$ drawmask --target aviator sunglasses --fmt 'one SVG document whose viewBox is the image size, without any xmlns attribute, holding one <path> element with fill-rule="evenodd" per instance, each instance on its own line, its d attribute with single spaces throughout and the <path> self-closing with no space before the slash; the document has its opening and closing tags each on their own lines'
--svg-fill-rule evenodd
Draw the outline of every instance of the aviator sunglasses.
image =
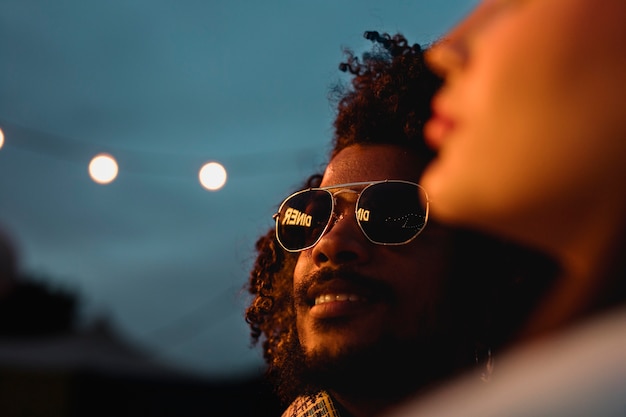
<svg viewBox="0 0 626 417">
<path fill-rule="evenodd" d="M 365 237 L 373 243 L 381 245 L 401 245 L 412 241 L 425 228 L 429 209 L 426 191 L 416 183 L 400 180 L 385 180 L 370 182 L 358 182 L 301 190 L 287 197 L 281 204 L 277 213 L 273 216 L 276 221 L 276 237 L 283 248 L 290 252 L 303 251 L 316 245 L 329 228 L 334 219 L 338 220 L 343 216 L 335 214 L 336 196 L 342 193 L 356 194 L 355 214 L 356 220 Z M 360 192 L 350 188 L 363 188 Z"/>
</svg>

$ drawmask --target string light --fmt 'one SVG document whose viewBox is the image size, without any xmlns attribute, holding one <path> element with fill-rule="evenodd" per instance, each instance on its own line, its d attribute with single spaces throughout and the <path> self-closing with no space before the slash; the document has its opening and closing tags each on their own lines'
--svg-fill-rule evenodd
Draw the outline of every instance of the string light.
<svg viewBox="0 0 626 417">
<path fill-rule="evenodd" d="M 100 184 L 107 184 L 112 182 L 117 177 L 118 171 L 118 165 L 115 159 L 110 154 L 102 153 L 97 155 L 91 160 L 88 171 L 93 181 Z"/>
<path fill-rule="evenodd" d="M 201 185 L 208 190 L 213 191 L 219 190 L 223 187 L 225 183 L 227 178 L 227 174 L 225 168 L 220 164 L 216 162 L 210 162 L 203 165 L 199 172 L 199 180 Z"/>
<path fill-rule="evenodd" d="M 20 137 L 20 141 L 13 141 L 12 145 L 58 158 L 74 162 L 78 159 L 83 160 L 89 148 L 95 150 L 98 146 L 91 143 L 85 143 L 68 138 L 13 125 L 11 129 L 13 137 Z M 117 178 L 119 171 L 119 166 L 115 157 L 111 153 L 97 152 L 90 160 L 87 170 L 91 179 L 98 184 L 108 185 Z M 227 174 L 225 167 L 220 163 L 213 161 L 203 164 L 198 173 L 198 179 L 202 187 L 207 190 L 214 191 L 221 189 L 226 184 Z M 131 172 L 145 173 L 146 164 L 140 161 L 141 156 L 137 157 L 138 151 L 122 150 L 128 159 L 135 159 L 134 163 L 129 167 Z M 4 132 L 0 128 L 0 149 L 5 141 Z M 157 153 L 149 152 L 154 157 L 164 157 Z M 154 174 L 162 174 L 168 172 L 160 169 Z M 167 159 L 176 158 L 176 155 L 167 155 Z M 147 172 L 155 170 L 149 168 Z M 139 162 L 139 167 L 135 166 Z"/>
<path fill-rule="evenodd" d="M 114 147 L 86 141 L 77 140 L 69 137 L 38 130 L 0 119 L 0 147 L 21 149 L 58 160 L 84 167 L 88 160 L 86 170 L 92 180 L 99 184 L 111 184 L 120 173 L 120 164 L 125 175 L 155 176 L 167 178 L 184 176 L 193 178 L 193 170 L 189 172 L 188 166 L 201 166 L 195 173 L 197 180 L 202 189 L 210 191 L 222 190 L 227 180 L 228 174 L 224 163 L 215 161 L 202 162 L 202 156 L 196 153 L 186 154 Z M 235 155 L 225 156 L 231 170 L 235 168 L 238 177 L 247 176 L 257 177 L 259 172 L 270 175 L 284 175 L 286 171 L 302 171 L 307 165 L 315 169 L 320 163 L 323 156 L 318 148 L 301 148 L 296 150 L 284 149 L 280 151 L 273 150 L 266 152 L 258 151 Z M 94 161 L 96 157 L 107 155 L 110 159 L 99 159 Z M 281 159 L 281 164 L 274 164 L 275 159 Z"/>
</svg>

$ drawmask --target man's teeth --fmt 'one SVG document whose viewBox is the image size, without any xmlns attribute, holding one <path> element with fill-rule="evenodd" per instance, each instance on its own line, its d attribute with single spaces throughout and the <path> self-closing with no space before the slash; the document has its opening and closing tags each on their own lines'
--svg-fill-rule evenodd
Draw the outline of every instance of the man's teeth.
<svg viewBox="0 0 626 417">
<path fill-rule="evenodd" d="M 315 305 L 321 304 L 325 303 L 339 301 L 337 302 L 346 301 L 354 302 L 359 301 L 363 301 L 365 300 L 357 295 L 351 294 L 324 294 L 315 298 Z"/>
</svg>

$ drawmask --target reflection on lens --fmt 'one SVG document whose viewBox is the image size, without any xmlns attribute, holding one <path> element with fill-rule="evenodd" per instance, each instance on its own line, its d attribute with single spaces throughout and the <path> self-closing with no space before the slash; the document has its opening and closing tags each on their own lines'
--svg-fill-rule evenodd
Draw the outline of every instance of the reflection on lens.
<svg viewBox="0 0 626 417">
<path fill-rule="evenodd" d="M 423 229 L 426 219 L 426 214 L 420 195 L 423 191 L 414 184 L 400 182 L 386 182 L 372 185 L 364 190 L 360 197 L 357 210 L 364 210 L 370 213 L 367 221 L 360 221 L 359 223 L 363 231 L 373 243 L 385 244 L 401 244 L 410 241 Z"/>
<path fill-rule="evenodd" d="M 332 196 L 329 192 L 322 190 L 306 190 L 295 194 L 286 200 L 281 206 L 277 223 L 277 235 L 280 242 L 287 250 L 300 250 L 314 245 L 324 232 L 332 214 Z"/>
</svg>

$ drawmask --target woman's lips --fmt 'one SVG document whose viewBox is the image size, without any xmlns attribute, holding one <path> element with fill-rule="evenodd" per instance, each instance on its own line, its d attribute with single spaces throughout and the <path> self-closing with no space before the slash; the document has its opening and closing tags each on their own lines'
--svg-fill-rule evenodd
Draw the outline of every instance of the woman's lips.
<svg viewBox="0 0 626 417">
<path fill-rule="evenodd" d="M 445 139 L 455 127 L 454 121 L 450 118 L 446 116 L 441 112 L 437 111 L 437 109 L 433 109 L 433 113 L 431 117 L 424 126 L 424 136 L 427 144 L 435 150 L 439 150 L 443 145 Z"/>
</svg>

